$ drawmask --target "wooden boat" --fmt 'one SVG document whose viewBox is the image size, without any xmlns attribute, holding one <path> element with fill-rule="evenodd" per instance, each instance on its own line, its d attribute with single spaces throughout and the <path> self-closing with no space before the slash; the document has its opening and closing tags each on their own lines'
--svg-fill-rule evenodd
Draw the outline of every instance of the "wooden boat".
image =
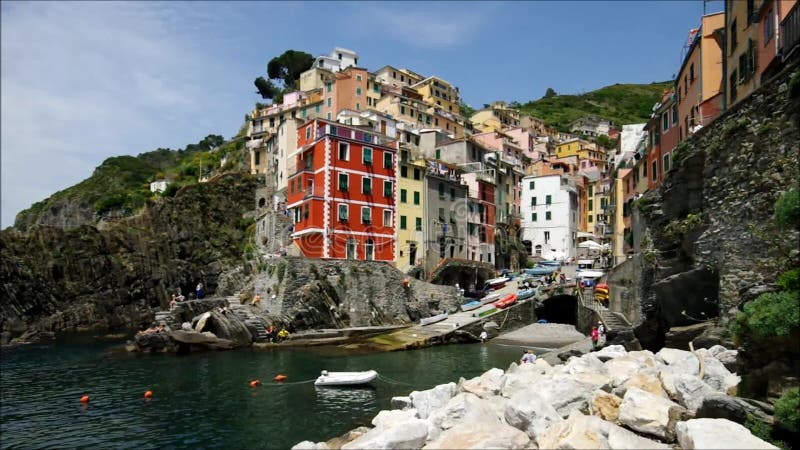
<svg viewBox="0 0 800 450">
<path fill-rule="evenodd" d="M 421 319 L 420 321 L 420 325 L 423 326 L 432 324 L 444 320 L 448 317 L 448 313 L 446 312 L 441 314 Z"/>
<path fill-rule="evenodd" d="M 554 266 L 536 266 L 536 267 L 524 269 L 524 273 L 529 275 L 536 276 L 548 275 L 556 271 L 558 268 Z"/>
<path fill-rule="evenodd" d="M 536 289 L 534 288 L 530 288 L 532 289 L 528 289 L 520 290 L 517 294 L 518 300 L 522 300 L 527 299 L 533 297 L 536 293 Z"/>
<path fill-rule="evenodd" d="M 481 304 L 485 304 L 493 302 L 500 299 L 502 294 L 498 293 L 493 293 L 487 295 L 480 300 Z"/>
<path fill-rule="evenodd" d="M 475 309 L 479 307 L 484 304 L 479 300 L 475 300 L 471 301 L 461 305 L 461 310 L 464 311 L 469 311 Z"/>
<path fill-rule="evenodd" d="M 491 279 L 486 281 L 485 286 L 492 289 L 498 289 L 503 287 L 509 280 L 509 278 L 505 277 L 497 277 L 499 278 Z"/>
<path fill-rule="evenodd" d="M 493 304 L 497 308 L 505 308 L 510 306 L 516 303 L 518 299 L 518 294 L 509 294 Z"/>
<path fill-rule="evenodd" d="M 315 386 L 354 386 L 367 384 L 371 382 L 377 377 L 378 373 L 372 369 L 368 371 L 356 372 L 334 372 L 322 371 L 320 375 L 315 382 Z"/>
</svg>

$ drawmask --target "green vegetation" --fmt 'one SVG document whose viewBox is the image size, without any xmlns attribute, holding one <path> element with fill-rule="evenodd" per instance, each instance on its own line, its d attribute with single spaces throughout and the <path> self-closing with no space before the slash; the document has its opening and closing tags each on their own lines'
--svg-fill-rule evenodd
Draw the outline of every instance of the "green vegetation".
<svg viewBox="0 0 800 450">
<path fill-rule="evenodd" d="M 774 404 L 775 417 L 777 421 L 778 426 L 788 431 L 796 433 L 800 432 L 800 388 L 792 388 L 785 392 Z"/>
<path fill-rule="evenodd" d="M 775 221 L 778 226 L 783 227 L 791 227 L 800 228 L 800 191 L 794 188 L 781 195 L 781 197 L 775 202 Z"/>
<path fill-rule="evenodd" d="M 733 325 L 733 334 L 740 339 L 746 336 L 764 340 L 774 337 L 787 337 L 792 330 L 800 327 L 800 302 L 797 291 L 784 291 L 760 294 L 756 299 L 745 304 L 742 312 L 738 314 Z"/>
<path fill-rule="evenodd" d="M 278 265 L 277 267 L 277 271 L 276 275 L 278 279 L 278 280 L 280 284 L 283 280 L 285 274 L 286 268 L 286 263 L 285 261 L 281 261 Z"/>
<path fill-rule="evenodd" d="M 676 220 L 668 224 L 664 229 L 664 238 L 668 241 L 675 243 L 681 242 L 686 234 L 696 228 L 704 224 L 704 220 L 700 214 L 693 214 L 689 213 L 683 220 Z"/>
<path fill-rule="evenodd" d="M 279 56 L 273 58 L 268 62 L 267 69 L 268 80 L 261 76 L 257 77 L 254 81 L 258 93 L 264 99 L 272 99 L 278 103 L 282 102 L 282 98 L 285 93 L 290 92 L 298 87 L 297 83 L 302 73 L 311 68 L 313 64 L 314 59 L 312 55 L 302 51 L 292 50 L 288 50 Z"/>
<path fill-rule="evenodd" d="M 584 116 L 593 115 L 611 120 L 616 126 L 633 123 L 642 123 L 649 120 L 653 105 L 660 100 L 663 92 L 673 85 L 671 81 L 647 84 L 617 84 L 579 95 L 558 95 L 550 88 L 543 98 L 523 104 L 519 108 L 520 112 L 540 118 L 550 125 L 562 131 L 567 131 L 570 123 Z"/>
</svg>

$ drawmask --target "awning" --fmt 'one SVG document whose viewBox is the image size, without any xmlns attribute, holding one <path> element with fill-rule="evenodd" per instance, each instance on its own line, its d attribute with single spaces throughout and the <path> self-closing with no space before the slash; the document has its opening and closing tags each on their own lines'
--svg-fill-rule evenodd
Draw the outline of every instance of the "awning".
<svg viewBox="0 0 800 450">
<path fill-rule="evenodd" d="M 577 238 L 590 238 L 590 239 L 595 237 L 593 233 L 583 232 L 578 232 L 577 234 Z"/>
<path fill-rule="evenodd" d="M 598 249 L 602 249 L 603 247 L 602 245 L 592 240 L 588 240 L 578 244 L 578 247 L 581 248 Z"/>
</svg>

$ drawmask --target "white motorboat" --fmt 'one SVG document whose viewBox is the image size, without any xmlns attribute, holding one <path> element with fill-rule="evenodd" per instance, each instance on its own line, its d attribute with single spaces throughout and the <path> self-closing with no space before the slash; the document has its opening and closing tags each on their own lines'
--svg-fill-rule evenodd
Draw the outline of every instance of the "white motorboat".
<svg viewBox="0 0 800 450">
<path fill-rule="evenodd" d="M 491 303 L 501 298 L 501 294 L 499 293 L 492 293 L 482 298 L 480 301 L 482 304 L 486 304 Z"/>
<path fill-rule="evenodd" d="M 315 386 L 352 386 L 368 384 L 374 380 L 379 374 L 373 370 L 358 372 L 329 372 L 323 370 L 315 382 Z"/>
<path fill-rule="evenodd" d="M 576 277 L 581 278 L 600 278 L 605 275 L 605 273 L 601 271 L 587 270 L 579 270 L 577 271 L 576 272 Z"/>
<path fill-rule="evenodd" d="M 423 326 L 432 324 L 444 320 L 448 317 L 448 313 L 446 312 L 441 314 L 421 319 L 420 321 L 420 325 Z"/>
<path fill-rule="evenodd" d="M 505 277 L 500 277 L 488 280 L 485 282 L 485 286 L 492 289 L 498 289 L 504 286 L 510 279 L 511 278 Z"/>
</svg>

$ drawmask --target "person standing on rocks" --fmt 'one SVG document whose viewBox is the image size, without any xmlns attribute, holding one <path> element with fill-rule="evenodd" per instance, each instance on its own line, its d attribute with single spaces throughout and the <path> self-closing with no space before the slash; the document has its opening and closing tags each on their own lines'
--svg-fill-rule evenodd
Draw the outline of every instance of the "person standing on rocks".
<svg viewBox="0 0 800 450">
<path fill-rule="evenodd" d="M 196 287 L 196 297 L 198 300 L 203 298 L 204 296 L 203 286 L 202 282 L 199 282 Z"/>
<path fill-rule="evenodd" d="M 597 328 L 593 326 L 591 332 L 592 347 L 592 351 L 596 351 L 598 347 L 598 345 L 600 334 Z"/>
</svg>

